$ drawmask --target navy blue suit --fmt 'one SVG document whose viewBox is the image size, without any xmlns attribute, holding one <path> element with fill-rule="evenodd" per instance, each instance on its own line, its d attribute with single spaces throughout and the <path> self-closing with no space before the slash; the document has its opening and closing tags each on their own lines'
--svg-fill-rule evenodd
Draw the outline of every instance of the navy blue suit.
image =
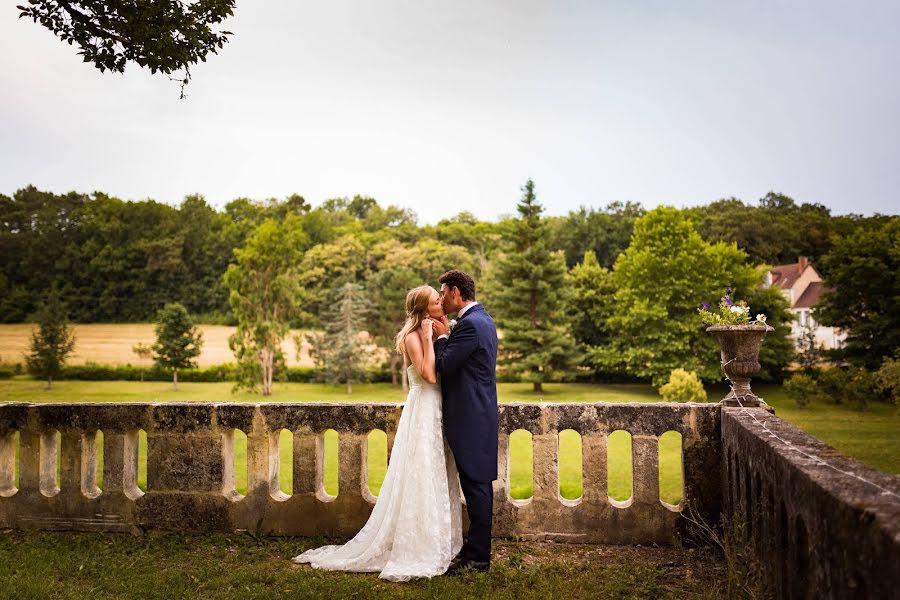
<svg viewBox="0 0 900 600">
<path fill-rule="evenodd" d="M 493 497 L 492 483 L 497 477 L 498 441 L 498 417 L 496 380 L 497 334 L 493 320 L 481 304 L 469 308 L 457 322 L 449 338 L 439 339 L 435 342 L 436 370 L 441 376 L 444 430 L 460 474 L 461 487 L 465 497 L 470 524 L 468 538 L 461 552 L 465 557 L 489 563 Z"/>
</svg>

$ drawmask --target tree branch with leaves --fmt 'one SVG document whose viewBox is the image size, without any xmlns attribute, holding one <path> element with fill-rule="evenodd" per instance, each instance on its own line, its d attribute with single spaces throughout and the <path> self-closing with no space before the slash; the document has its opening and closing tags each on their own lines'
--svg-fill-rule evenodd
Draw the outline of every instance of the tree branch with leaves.
<svg viewBox="0 0 900 600">
<path fill-rule="evenodd" d="M 136 2 L 125 0 L 28 0 L 28 4 L 16 6 L 20 11 L 19 18 L 29 18 L 48 29 L 62 41 L 79 47 L 78 54 L 102 72 L 109 71 L 123 73 L 129 61 L 149 69 L 152 73 L 161 72 L 168 75 L 178 71 L 184 71 L 183 78 L 172 78 L 182 84 L 182 99 L 184 88 L 190 80 L 190 67 L 223 47 L 233 32 L 213 29 L 233 13 L 236 0 L 144 0 Z"/>
</svg>

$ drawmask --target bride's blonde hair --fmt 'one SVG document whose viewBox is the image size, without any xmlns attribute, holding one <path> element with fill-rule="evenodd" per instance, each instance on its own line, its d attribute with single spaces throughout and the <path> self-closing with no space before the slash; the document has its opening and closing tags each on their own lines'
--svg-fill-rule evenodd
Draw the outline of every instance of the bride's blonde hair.
<svg viewBox="0 0 900 600">
<path fill-rule="evenodd" d="M 396 348 L 398 352 L 405 355 L 405 338 L 409 333 L 418 329 L 423 321 L 427 316 L 427 311 L 429 303 L 433 295 L 439 293 L 434 288 L 428 285 L 423 285 L 410 290 L 407 295 L 405 305 L 407 318 L 406 321 L 396 337 Z"/>
</svg>

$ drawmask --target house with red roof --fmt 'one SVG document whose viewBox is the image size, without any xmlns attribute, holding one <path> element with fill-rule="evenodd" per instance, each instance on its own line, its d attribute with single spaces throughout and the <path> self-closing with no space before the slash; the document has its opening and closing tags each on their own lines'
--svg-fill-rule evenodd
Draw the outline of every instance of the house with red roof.
<svg viewBox="0 0 900 600">
<path fill-rule="evenodd" d="M 779 288 L 788 300 L 790 309 L 796 317 L 792 324 L 792 336 L 795 341 L 799 340 L 804 329 L 809 328 L 814 331 L 818 344 L 825 349 L 838 348 L 844 343 L 845 335 L 838 328 L 822 326 L 814 318 L 814 309 L 822 295 L 827 289 L 821 276 L 805 257 L 800 257 L 797 263 L 774 266 L 767 271 L 765 282 L 766 287 L 775 286 Z"/>
</svg>

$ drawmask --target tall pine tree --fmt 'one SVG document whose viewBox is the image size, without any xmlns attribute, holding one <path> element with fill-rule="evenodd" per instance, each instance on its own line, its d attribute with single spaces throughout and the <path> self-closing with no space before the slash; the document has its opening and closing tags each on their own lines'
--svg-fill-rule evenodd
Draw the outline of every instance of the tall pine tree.
<svg viewBox="0 0 900 600">
<path fill-rule="evenodd" d="M 537 201 L 534 191 L 534 183 L 529 179 L 522 188 L 523 196 L 518 206 L 519 219 L 514 221 L 507 249 L 497 265 L 494 288 L 491 298 L 502 334 L 498 359 L 503 370 L 524 380 L 532 382 L 535 394 L 543 392 L 542 383 L 566 377 L 574 359 L 574 346 L 562 314 L 566 267 L 563 252 L 551 252 L 547 227 L 541 216 L 543 208 Z"/>
<path fill-rule="evenodd" d="M 352 393 L 352 383 L 367 380 L 368 374 L 365 368 L 369 362 L 370 353 L 361 339 L 361 335 L 365 329 L 368 310 L 368 302 L 361 286 L 352 282 L 348 282 L 333 292 L 333 300 L 323 312 L 321 319 L 325 332 L 306 335 L 311 347 L 311 353 L 318 369 L 320 378 L 328 383 L 346 383 L 348 395 Z"/>
</svg>

